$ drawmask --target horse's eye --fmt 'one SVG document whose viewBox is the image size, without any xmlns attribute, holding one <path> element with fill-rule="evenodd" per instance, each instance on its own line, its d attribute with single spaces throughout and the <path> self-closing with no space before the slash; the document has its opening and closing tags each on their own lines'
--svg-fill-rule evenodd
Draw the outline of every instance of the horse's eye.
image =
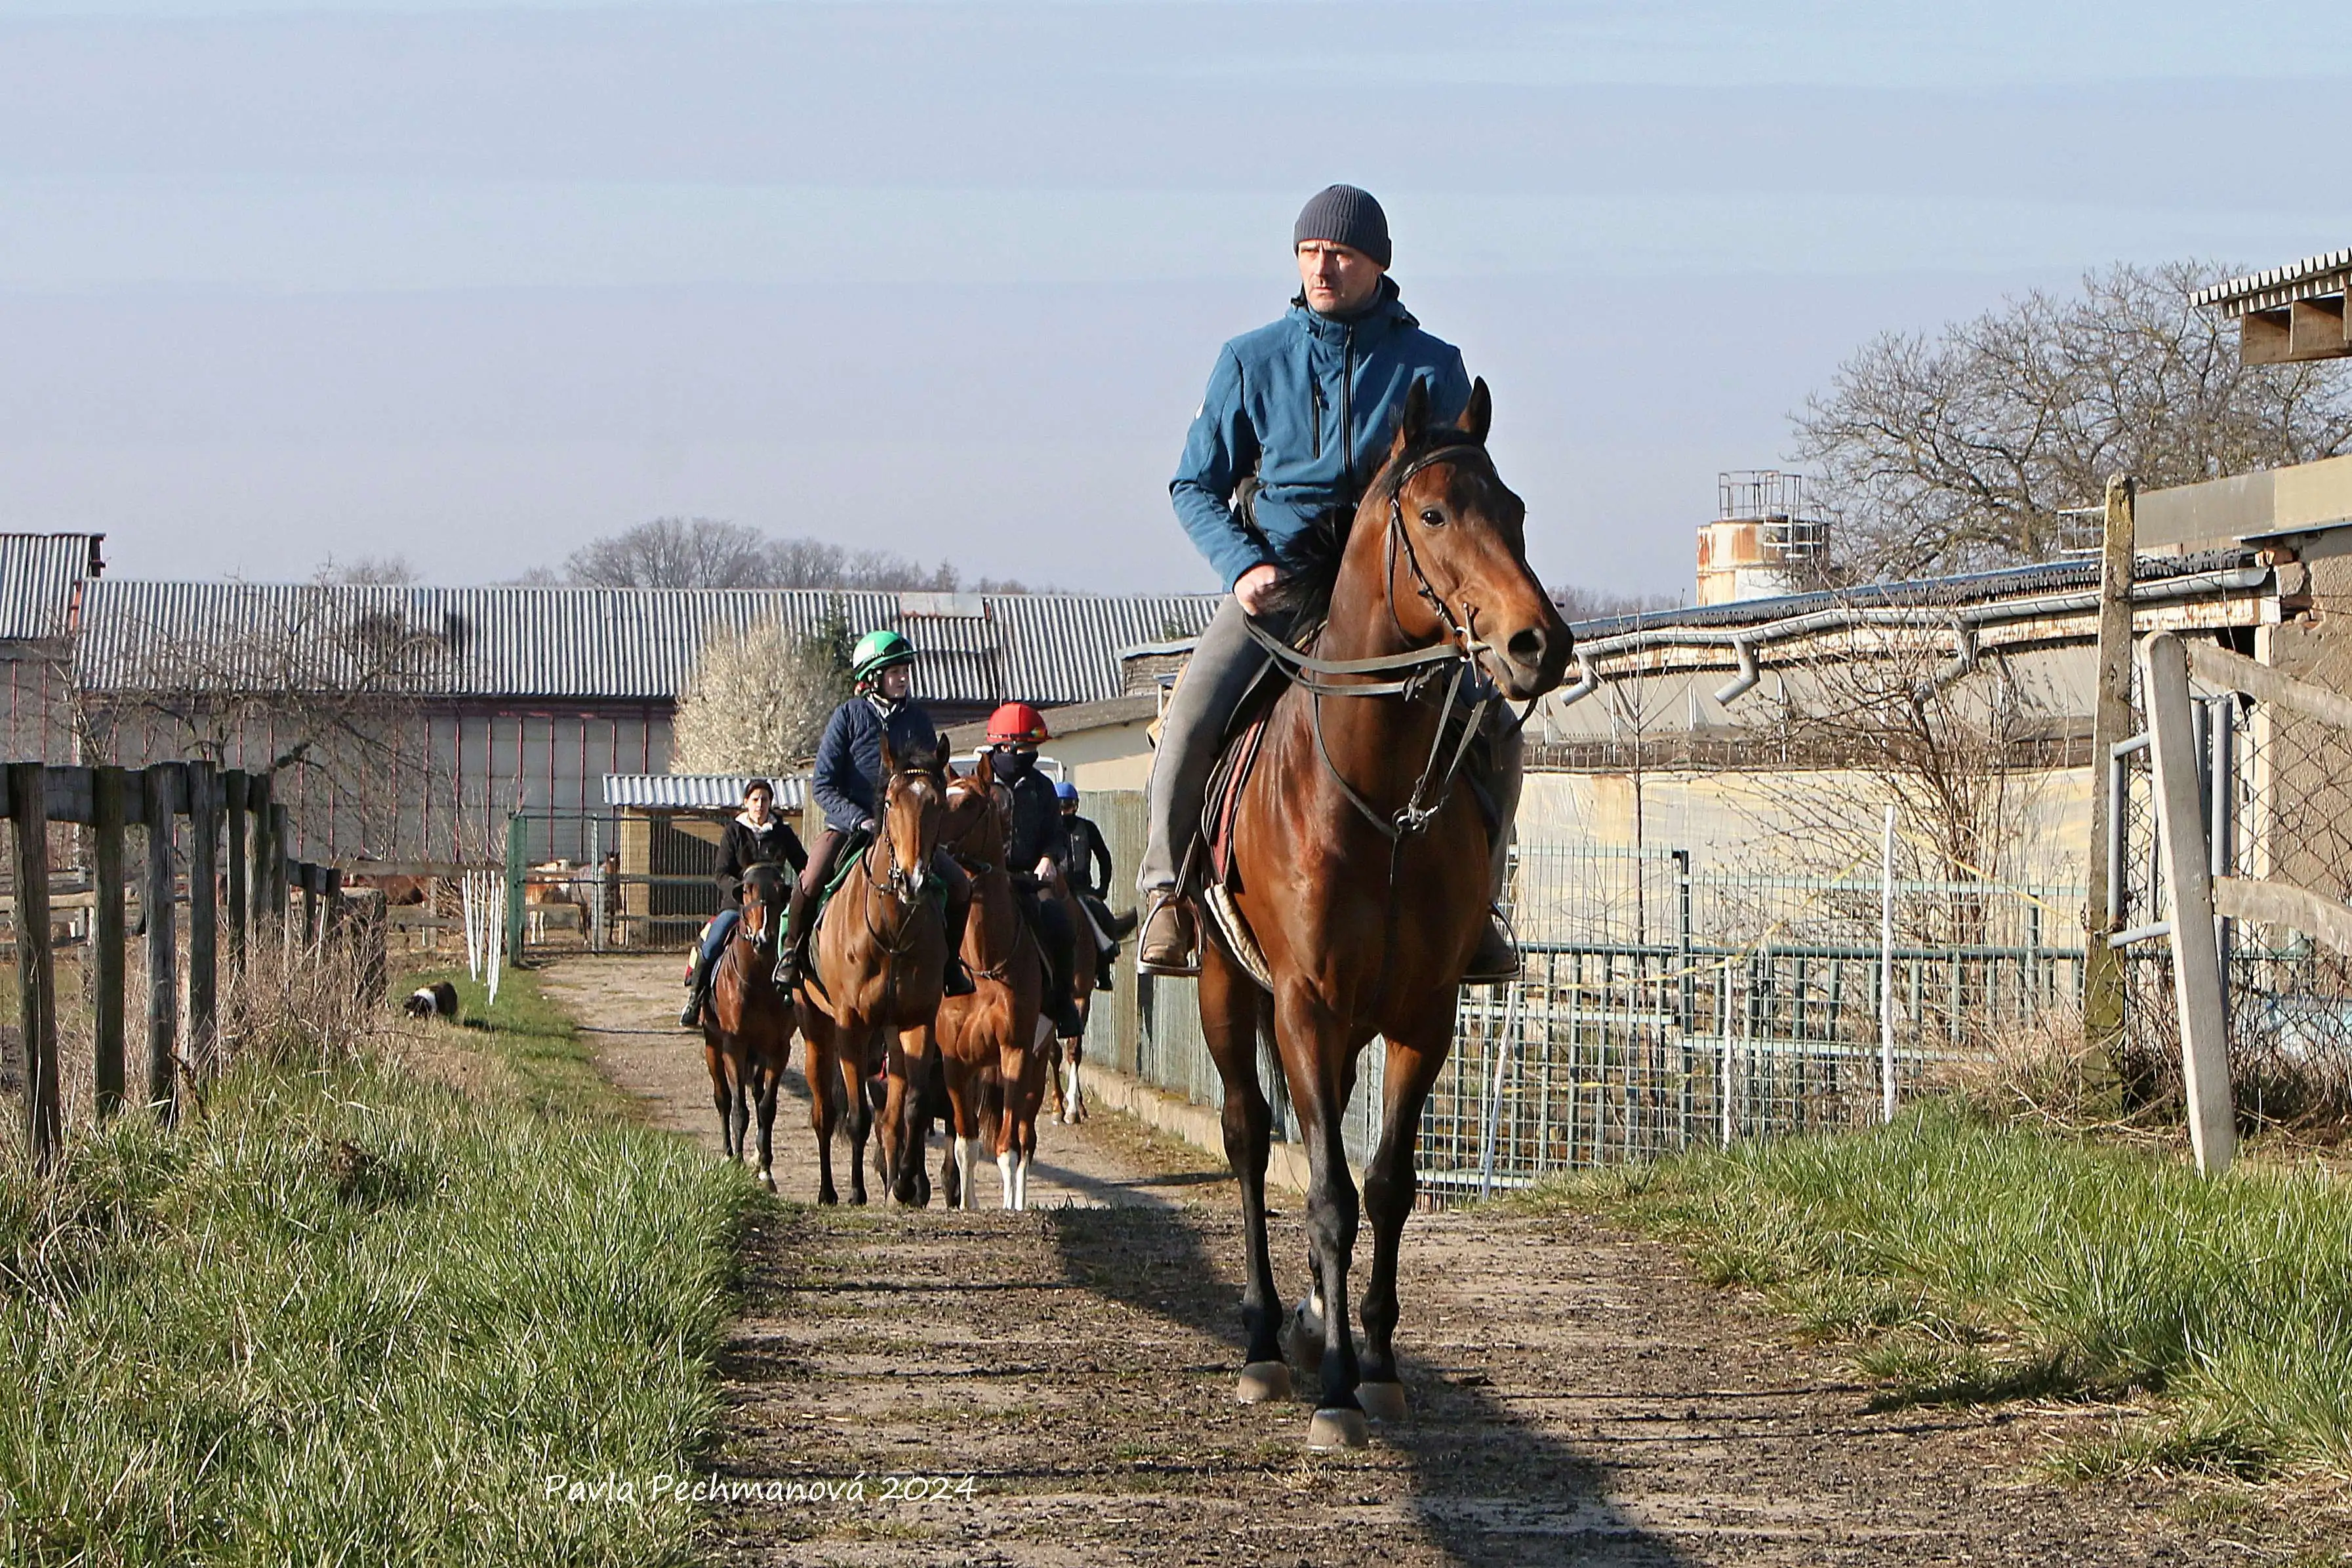
<svg viewBox="0 0 2352 1568">
<path fill-rule="evenodd" d="M 1424 509 L 1420 516 L 1420 519 L 1425 527 L 1433 528 L 1443 527 L 1446 520 L 1443 510 L 1434 507 Z"/>
</svg>

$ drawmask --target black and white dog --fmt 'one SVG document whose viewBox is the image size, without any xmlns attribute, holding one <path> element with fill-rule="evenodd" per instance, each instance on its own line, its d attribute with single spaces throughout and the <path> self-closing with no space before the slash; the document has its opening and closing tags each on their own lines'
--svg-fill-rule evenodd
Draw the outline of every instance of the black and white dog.
<svg viewBox="0 0 2352 1568">
<path fill-rule="evenodd" d="M 458 1015 L 458 998 L 454 983 L 443 981 L 414 990 L 404 1001 L 404 1011 L 409 1018 L 426 1019 L 436 1017 L 453 1019 Z"/>
</svg>

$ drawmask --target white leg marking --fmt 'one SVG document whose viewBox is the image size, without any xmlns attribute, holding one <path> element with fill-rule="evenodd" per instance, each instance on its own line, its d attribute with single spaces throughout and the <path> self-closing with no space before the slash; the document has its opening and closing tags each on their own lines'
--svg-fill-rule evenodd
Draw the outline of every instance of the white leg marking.
<svg viewBox="0 0 2352 1568">
<path fill-rule="evenodd" d="M 996 1162 L 1000 1174 L 1002 1207 L 1008 1211 L 1018 1207 L 1014 1172 L 1014 1155 L 1008 1151 L 996 1155 Z"/>
<path fill-rule="evenodd" d="M 1073 1124 L 1079 1122 L 1084 1115 L 1084 1105 L 1080 1077 L 1080 1063 L 1074 1060 L 1069 1062 L 1067 1070 L 1067 1089 L 1066 1098 L 1066 1120 Z"/>
<path fill-rule="evenodd" d="M 1015 1209 L 1026 1212 L 1028 1207 L 1026 1197 L 1026 1184 L 1032 1162 L 1032 1155 L 1024 1150 L 1018 1156 L 1014 1173 L 1014 1187 L 1016 1195 Z"/>
<path fill-rule="evenodd" d="M 977 1161 L 978 1140 L 974 1138 L 958 1138 L 956 1145 L 956 1157 L 959 1178 L 959 1207 L 966 1210 L 977 1207 L 973 1178 L 973 1168 Z"/>
</svg>

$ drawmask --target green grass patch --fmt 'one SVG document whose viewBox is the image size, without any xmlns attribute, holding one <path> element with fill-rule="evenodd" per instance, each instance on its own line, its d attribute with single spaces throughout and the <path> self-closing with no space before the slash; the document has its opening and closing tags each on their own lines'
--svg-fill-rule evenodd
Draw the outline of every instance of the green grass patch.
<svg viewBox="0 0 2352 1568">
<path fill-rule="evenodd" d="M 1818 1337 L 1861 1341 L 1857 1362 L 1885 1386 L 1883 1403 L 2161 1393 L 2158 1418 L 2120 1424 L 2114 1437 L 2071 1451 L 2058 1462 L 2084 1474 L 2147 1467 L 2252 1475 L 2294 1463 L 2352 1473 L 2352 1186 L 2322 1171 L 2242 1168 L 2209 1183 L 2178 1159 L 1979 1119 L 1947 1103 L 1919 1107 L 1890 1127 L 1842 1138 L 1751 1145 L 1660 1164 L 1559 1179 L 1514 1201 L 1524 1206 L 1598 1208 L 1682 1242 L 1708 1281 L 1759 1288 Z"/>
<path fill-rule="evenodd" d="M 211 1087 L 201 1114 L 169 1134 L 135 1115 L 73 1141 L 60 1170 L 46 1180 L 0 1174 L 0 1561 L 15 1563 L 665 1563 L 694 1561 L 695 1510 L 652 1495 L 660 1475 L 684 1475 L 708 1446 L 719 1413 L 710 1364 L 732 1300 L 734 1244 L 753 1191 L 740 1172 L 621 1116 L 561 1018 L 518 971 L 477 1030 L 445 1032 L 511 1065 L 495 1089 L 467 1092 L 386 1061 L 362 1057 L 320 1070 L 247 1065 Z M 548 1491 L 551 1476 L 635 1487 L 637 1503 L 566 1503 Z"/>
<path fill-rule="evenodd" d="M 493 1005 L 485 988 L 460 968 L 412 971 L 396 977 L 391 994 L 399 998 L 417 988 L 446 980 L 456 986 L 461 1011 L 454 1028 L 463 1047 L 478 1051 L 507 1071 L 514 1089 L 537 1108 L 600 1116 L 635 1116 L 635 1106 L 599 1073 L 572 1019 L 542 993 L 535 971 L 511 968 L 502 975 L 499 998 Z M 438 1024 L 433 1028 L 449 1031 L 453 1026 Z"/>
</svg>

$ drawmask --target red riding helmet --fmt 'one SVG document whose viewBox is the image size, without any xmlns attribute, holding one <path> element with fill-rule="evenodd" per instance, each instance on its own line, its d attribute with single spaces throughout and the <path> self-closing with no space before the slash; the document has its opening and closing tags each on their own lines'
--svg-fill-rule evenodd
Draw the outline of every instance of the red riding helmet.
<svg viewBox="0 0 2352 1568">
<path fill-rule="evenodd" d="M 1037 710 L 1026 703 L 1013 702 L 1001 705 L 988 721 L 987 739 L 992 744 L 1036 745 L 1050 738 L 1048 728 Z"/>
</svg>

